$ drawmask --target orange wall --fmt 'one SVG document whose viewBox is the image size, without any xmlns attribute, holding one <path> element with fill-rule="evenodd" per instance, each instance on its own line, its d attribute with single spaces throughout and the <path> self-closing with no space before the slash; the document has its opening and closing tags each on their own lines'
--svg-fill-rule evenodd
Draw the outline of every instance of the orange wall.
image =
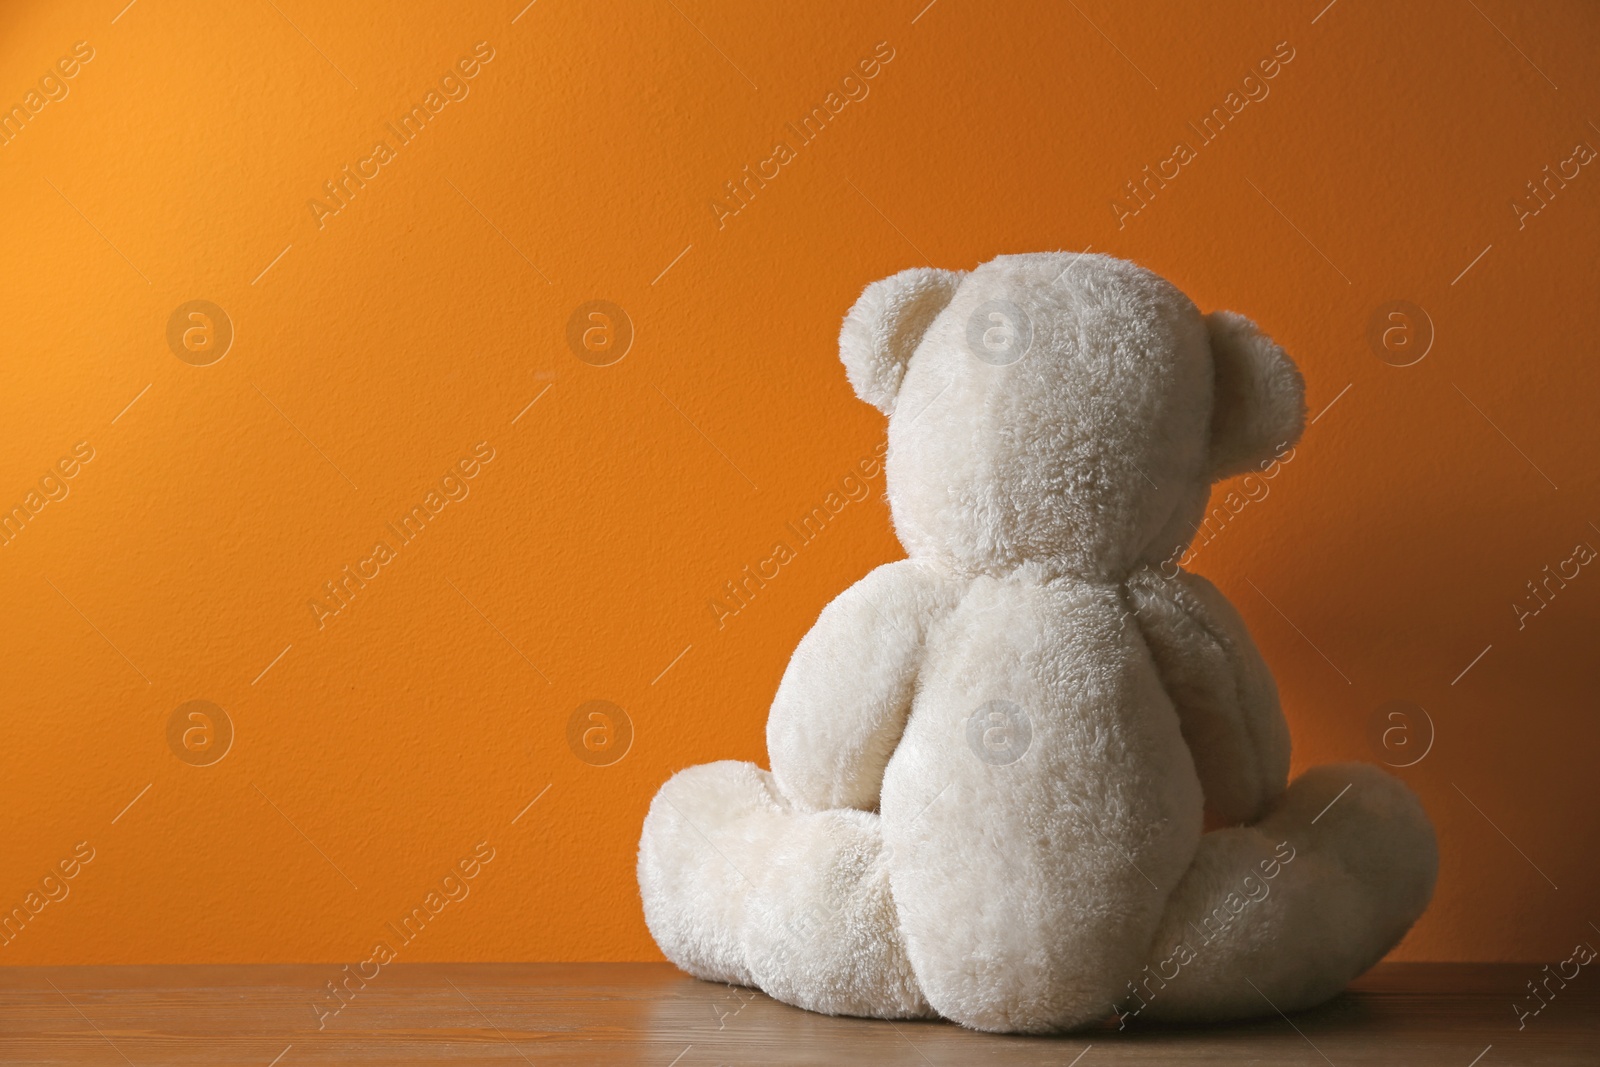
<svg viewBox="0 0 1600 1067">
<path fill-rule="evenodd" d="M 1278 676 L 1297 741 L 1295 765 L 1421 752 L 1425 725 L 1373 744 L 1372 716 L 1397 699 L 1425 708 L 1434 743 L 1403 775 L 1423 796 L 1439 828 L 1444 861 L 1435 906 L 1399 952 L 1405 959 L 1552 959 L 1586 936 L 1596 890 L 1595 707 L 1600 574 L 1584 567 L 1518 628 L 1525 583 L 1600 541 L 1594 410 L 1600 165 L 1583 165 L 1536 215 L 1511 206 L 1543 169 L 1600 146 L 1600 16 L 1584 4 L 1300 2 L 1196 8 L 1086 0 L 1015 9 L 961 0 L 786 5 L 783 14 L 717 0 L 604 4 L 343 5 L 39 0 L 0 10 L 0 99 L 19 102 L 81 40 L 94 53 L 0 152 L 6 335 L 0 392 L 0 504 L 20 503 L 80 441 L 93 454 L 0 552 L 5 733 L 0 778 L 0 908 L 20 905 L 60 861 L 75 874 L 0 953 L 0 963 L 355 960 L 461 862 L 476 875 L 401 954 L 406 959 L 654 959 L 632 874 L 637 832 L 650 795 L 678 767 L 723 756 L 764 760 L 764 711 L 793 646 L 828 599 L 898 551 L 879 492 L 847 506 L 747 607 L 720 622 L 707 604 L 882 441 L 883 419 L 852 397 L 834 350 L 839 319 L 865 283 L 914 264 L 969 267 L 1003 251 L 1092 247 L 1150 265 L 1198 301 L 1253 315 L 1301 361 L 1315 419 L 1293 461 L 1195 559 L 1238 604 Z M 891 60 L 744 208 L 719 219 L 711 200 L 876 49 Z M 568 317 L 591 299 L 625 308 L 635 336 L 622 361 L 595 367 L 568 347 Z M 1402 299 L 1425 310 L 1435 336 L 1420 363 L 1392 367 L 1369 342 L 1369 322 Z M 233 325 L 231 348 L 212 364 L 167 342 L 168 318 L 189 300 L 212 301 Z M 574 710 L 599 698 L 626 710 L 632 746 L 609 767 L 583 761 Z M 480 42 L 491 57 L 409 144 L 386 129 Z M 360 562 L 463 459 L 474 475 L 387 564 Z M 1209 144 L 1187 128 L 1278 49 L 1293 55 Z M 210 765 L 184 747 L 189 700 L 223 708 L 232 745 Z M 1182 139 L 1195 154 L 1144 206 L 1114 198 Z M 378 572 L 337 615 L 309 607 L 346 564 Z M 307 207 L 347 164 L 373 175 L 338 212 Z"/>
</svg>

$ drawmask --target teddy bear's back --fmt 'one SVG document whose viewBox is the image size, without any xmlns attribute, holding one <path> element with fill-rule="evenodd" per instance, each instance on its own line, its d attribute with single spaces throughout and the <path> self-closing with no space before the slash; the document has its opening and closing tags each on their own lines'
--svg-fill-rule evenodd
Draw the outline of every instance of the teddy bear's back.
<svg viewBox="0 0 1600 1067">
<path fill-rule="evenodd" d="M 881 811 L 895 897 L 911 958 L 920 976 L 953 988 L 929 992 L 931 1000 L 1026 1004 L 1029 991 L 1084 991 L 1106 985 L 1098 1013 L 1139 967 L 1168 895 L 1189 863 L 1201 833 L 1202 792 L 1176 715 L 1120 586 L 1068 577 L 1045 580 L 1026 568 L 1003 577 L 975 577 L 951 612 L 931 625 L 911 716 L 883 780 Z M 980 971 L 1015 985 L 1015 998 L 961 985 Z M 1034 1020 L 1058 1021 L 1085 1004 L 1033 1003 Z M 1004 954 L 1006 966 L 975 969 L 962 961 Z"/>
</svg>

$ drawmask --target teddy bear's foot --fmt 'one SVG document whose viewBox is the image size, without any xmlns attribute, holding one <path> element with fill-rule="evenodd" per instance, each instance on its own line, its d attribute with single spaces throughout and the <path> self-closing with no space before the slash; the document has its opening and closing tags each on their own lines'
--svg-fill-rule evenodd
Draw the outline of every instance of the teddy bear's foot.
<svg viewBox="0 0 1600 1067">
<path fill-rule="evenodd" d="M 1393 947 L 1421 914 L 1430 899 L 1438 866 L 1434 832 L 1418 800 L 1404 784 L 1370 764 L 1346 764 L 1315 767 L 1296 780 L 1258 824 L 1205 834 L 1191 867 L 1171 897 L 1147 965 L 1115 1008 L 1123 1019 L 1210 1020 L 1251 1016 L 1308 1007 L 1332 997 Z"/>
<path fill-rule="evenodd" d="M 778 792 L 771 774 L 749 763 L 726 761 L 689 768 L 667 781 L 655 798 L 645 821 L 638 859 L 638 873 L 647 924 L 661 950 L 682 969 L 701 978 L 758 987 L 776 999 L 825 1013 L 897 1018 L 932 1015 L 907 960 L 890 891 L 885 851 L 876 814 L 855 810 L 797 811 Z"/>
</svg>

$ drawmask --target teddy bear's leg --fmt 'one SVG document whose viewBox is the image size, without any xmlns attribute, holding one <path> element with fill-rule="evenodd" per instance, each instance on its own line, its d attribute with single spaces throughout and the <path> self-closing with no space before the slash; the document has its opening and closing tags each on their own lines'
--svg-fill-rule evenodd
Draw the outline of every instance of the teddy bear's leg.
<svg viewBox="0 0 1600 1067">
<path fill-rule="evenodd" d="M 1131 978 L 1125 998 L 1115 1006 L 1124 1019 L 1207 1020 L 1251 1016 L 1308 1007 L 1332 997 L 1393 947 L 1421 914 L 1430 899 L 1438 866 L 1434 832 L 1416 796 L 1398 780 L 1367 763 L 1315 767 L 1298 778 L 1257 824 L 1205 834 L 1192 865 L 1170 898 L 1145 971 Z"/>
<path fill-rule="evenodd" d="M 639 852 L 638 873 L 647 924 L 661 950 L 683 970 L 702 978 L 758 987 L 775 998 L 815 1011 L 900 1019 L 932 1014 L 915 980 L 900 936 L 877 814 L 855 810 L 799 811 L 778 792 L 771 774 L 749 763 L 725 761 L 686 769 L 664 784 L 647 815 Z"/>
<path fill-rule="evenodd" d="M 644 823 L 636 867 L 647 924 L 658 946 L 679 967 L 698 978 L 744 985 L 756 984 L 744 958 L 740 937 L 748 880 L 741 872 L 768 843 L 748 838 L 767 832 L 762 816 L 768 805 L 758 770 L 753 764 L 725 761 L 687 768 L 665 783 L 654 798 Z"/>
</svg>

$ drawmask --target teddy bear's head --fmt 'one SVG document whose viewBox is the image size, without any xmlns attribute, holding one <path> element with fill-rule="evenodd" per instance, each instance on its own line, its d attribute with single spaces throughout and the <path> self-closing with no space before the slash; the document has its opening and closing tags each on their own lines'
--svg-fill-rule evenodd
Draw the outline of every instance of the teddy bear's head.
<svg viewBox="0 0 1600 1067">
<path fill-rule="evenodd" d="M 897 532 L 912 558 L 935 558 L 966 572 L 1000 573 L 1033 561 L 1066 573 L 1118 579 L 1141 564 L 1159 564 L 1187 544 L 1205 509 L 1211 482 L 1255 468 L 1298 439 L 1304 425 L 1303 380 L 1288 356 L 1249 321 L 1228 311 L 1203 314 L 1171 283 L 1136 265 L 1098 254 L 1042 253 L 1002 256 L 967 273 L 916 267 L 869 285 L 843 322 L 841 356 L 856 394 L 890 416 L 887 486 Z"/>
</svg>

